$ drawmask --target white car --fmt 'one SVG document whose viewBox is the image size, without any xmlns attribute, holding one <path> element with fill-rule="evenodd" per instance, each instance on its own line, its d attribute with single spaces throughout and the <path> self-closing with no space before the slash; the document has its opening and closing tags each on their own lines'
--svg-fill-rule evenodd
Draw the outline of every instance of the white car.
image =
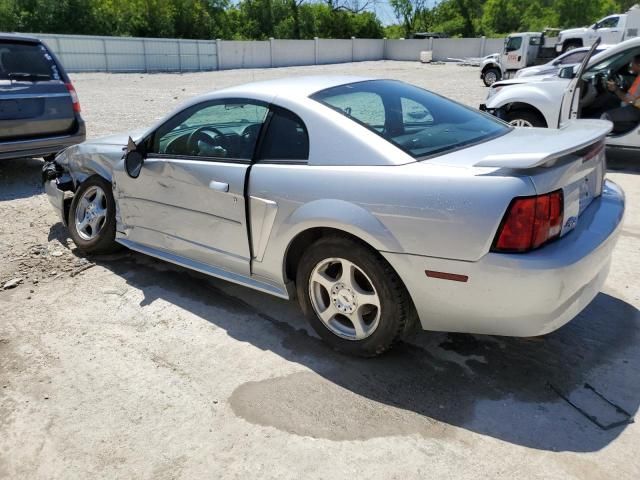
<svg viewBox="0 0 640 480">
<path fill-rule="evenodd" d="M 579 67 L 564 67 L 555 77 L 527 77 L 497 82 L 489 88 L 486 102 L 479 107 L 517 127 L 542 127 L 557 128 L 569 120 L 580 118 L 599 118 L 599 112 L 594 109 L 594 103 L 599 95 L 606 95 L 606 80 L 613 79 L 622 88 L 627 88 L 634 80 L 628 71 L 628 66 L 633 57 L 640 54 L 640 38 L 635 38 L 609 48 L 596 55 L 588 54 Z M 620 134 L 607 136 L 606 147 L 630 150 L 640 149 L 640 124 L 630 124 L 629 129 Z M 595 42 L 591 48 L 594 52 L 600 42 Z"/>
<path fill-rule="evenodd" d="M 576 65 L 580 64 L 591 48 L 585 47 L 576 48 L 566 52 L 547 63 L 524 68 L 516 72 L 514 78 L 519 78 L 544 75 L 556 75 L 563 67 Z M 598 54 L 605 50 L 609 46 L 604 46 L 600 45 L 593 54 Z"/>
</svg>

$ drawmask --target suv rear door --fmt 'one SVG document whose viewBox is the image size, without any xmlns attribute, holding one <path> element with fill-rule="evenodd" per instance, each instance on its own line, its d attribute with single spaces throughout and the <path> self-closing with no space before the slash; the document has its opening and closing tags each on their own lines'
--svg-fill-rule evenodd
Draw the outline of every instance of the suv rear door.
<svg viewBox="0 0 640 480">
<path fill-rule="evenodd" d="M 42 43 L 18 39 L 0 39 L 0 142 L 21 140 L 67 134 L 75 130 L 76 120 L 72 98 L 66 84 L 68 80 L 53 56 Z"/>
</svg>

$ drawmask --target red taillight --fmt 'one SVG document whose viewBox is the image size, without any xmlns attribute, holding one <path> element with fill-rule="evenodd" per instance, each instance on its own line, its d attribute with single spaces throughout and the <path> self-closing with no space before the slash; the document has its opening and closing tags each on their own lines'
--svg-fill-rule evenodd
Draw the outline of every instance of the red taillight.
<svg viewBox="0 0 640 480">
<path fill-rule="evenodd" d="M 78 97 L 76 92 L 72 84 L 70 83 L 66 83 L 65 85 L 68 90 L 72 100 L 73 108 L 74 112 L 80 113 L 81 109 Z"/>
<path fill-rule="evenodd" d="M 563 217 L 563 198 L 562 189 L 547 194 L 531 197 L 523 197 L 514 199 L 508 209 L 503 220 L 492 249 L 493 251 L 510 252 L 525 252 L 539 247 L 550 240 L 559 236 L 561 229 Z"/>
</svg>

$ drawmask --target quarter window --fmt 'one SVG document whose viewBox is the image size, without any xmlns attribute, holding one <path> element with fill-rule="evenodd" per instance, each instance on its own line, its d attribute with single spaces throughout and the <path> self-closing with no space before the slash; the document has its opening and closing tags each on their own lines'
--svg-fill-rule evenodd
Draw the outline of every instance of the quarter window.
<svg viewBox="0 0 640 480">
<path fill-rule="evenodd" d="M 296 115 L 290 111 L 279 108 L 274 108 L 273 113 L 269 121 L 267 130 L 263 139 L 258 156 L 258 160 L 307 160 L 309 152 L 309 142 L 307 130 L 302 120 Z"/>
<path fill-rule="evenodd" d="M 191 107 L 176 115 L 159 128 L 154 135 L 151 153 L 178 156 L 189 156 L 252 160 L 258 137 L 268 110 L 267 106 L 258 102 L 242 100 L 225 100 L 208 102 Z"/>
</svg>

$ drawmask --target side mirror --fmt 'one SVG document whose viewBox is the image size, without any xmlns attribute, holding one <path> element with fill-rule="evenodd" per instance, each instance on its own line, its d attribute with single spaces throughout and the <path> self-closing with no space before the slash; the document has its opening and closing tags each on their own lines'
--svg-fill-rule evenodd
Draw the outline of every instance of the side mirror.
<svg viewBox="0 0 640 480">
<path fill-rule="evenodd" d="M 133 140 L 129 136 L 127 148 L 124 159 L 125 161 L 125 168 L 128 175 L 132 178 L 137 178 L 139 175 L 144 162 L 144 157 L 143 153 L 139 151 L 137 146 Z"/>
<path fill-rule="evenodd" d="M 558 75 L 560 78 L 569 79 L 573 79 L 575 76 L 574 67 L 572 66 L 568 66 L 561 69 L 560 70 Z"/>
</svg>

